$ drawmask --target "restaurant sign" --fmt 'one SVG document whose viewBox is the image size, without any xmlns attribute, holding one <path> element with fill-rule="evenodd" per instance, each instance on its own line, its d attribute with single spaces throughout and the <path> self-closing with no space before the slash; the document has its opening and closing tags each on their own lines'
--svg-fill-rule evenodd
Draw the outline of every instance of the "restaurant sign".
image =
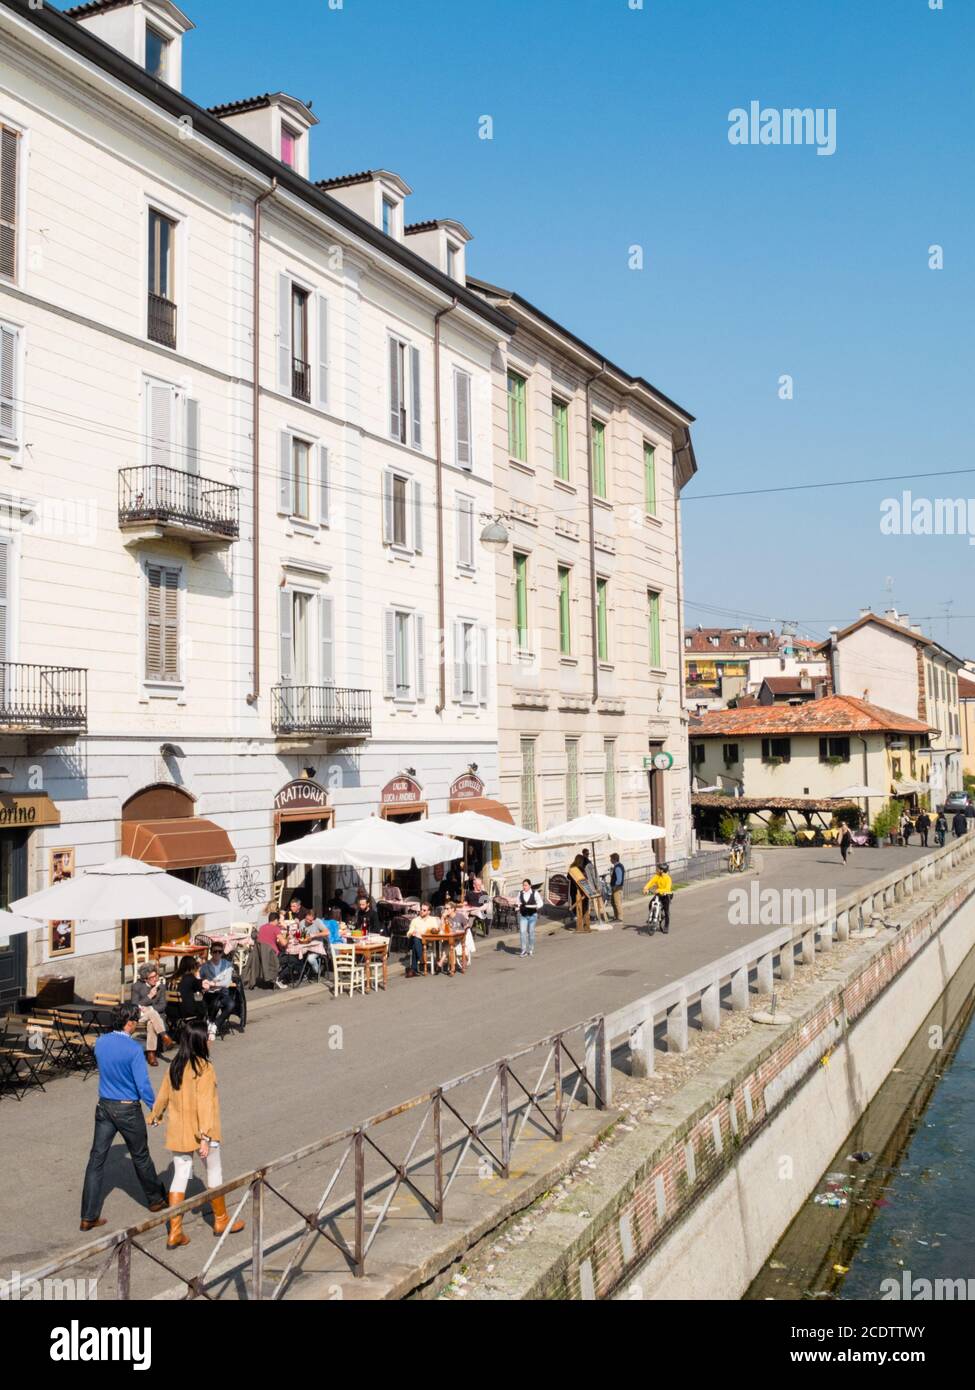
<svg viewBox="0 0 975 1390">
<path fill-rule="evenodd" d="M 61 823 L 60 812 L 49 796 L 43 793 L 15 793 L 13 794 L 0 794 L 0 828 L 13 828 L 57 825 Z"/>
<path fill-rule="evenodd" d="M 484 794 L 484 783 L 477 775 L 468 772 L 457 778 L 451 785 L 449 791 L 450 800 L 480 797 Z"/>
<path fill-rule="evenodd" d="M 308 811 L 323 810 L 327 808 L 327 792 L 319 783 L 306 779 L 296 779 L 285 785 L 276 795 L 274 801 L 274 809 L 281 812 Z"/>
<path fill-rule="evenodd" d="M 393 779 L 384 786 L 381 793 L 381 800 L 384 805 L 399 805 L 419 802 L 422 798 L 422 790 L 419 784 L 411 777 L 404 775 Z"/>
</svg>

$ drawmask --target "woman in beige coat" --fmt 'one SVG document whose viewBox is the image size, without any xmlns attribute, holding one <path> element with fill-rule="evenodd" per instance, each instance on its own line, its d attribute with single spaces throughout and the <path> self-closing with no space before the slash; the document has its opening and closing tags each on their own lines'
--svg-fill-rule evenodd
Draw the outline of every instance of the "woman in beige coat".
<svg viewBox="0 0 975 1390">
<path fill-rule="evenodd" d="M 166 1146 L 173 1154 L 174 1170 L 168 1203 L 172 1207 L 183 1203 L 192 1169 L 194 1153 L 198 1153 L 204 1164 L 207 1189 L 222 1186 L 220 1110 L 215 1069 L 209 1058 L 206 1022 L 187 1018 L 181 1032 L 178 1051 L 163 1080 L 151 1116 L 151 1123 L 156 1126 L 168 1112 Z M 229 1218 L 224 1197 L 211 1198 L 215 1236 L 219 1236 L 228 1228 Z M 167 1246 L 172 1249 L 189 1243 L 180 1217 L 170 1217 Z M 230 1229 L 234 1233 L 244 1230 L 244 1222 L 237 1220 Z"/>
</svg>

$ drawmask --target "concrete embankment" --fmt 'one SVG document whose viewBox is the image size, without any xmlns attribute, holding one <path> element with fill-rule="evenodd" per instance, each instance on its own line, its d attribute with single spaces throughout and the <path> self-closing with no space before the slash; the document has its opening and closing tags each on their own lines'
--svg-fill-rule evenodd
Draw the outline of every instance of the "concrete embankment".
<svg viewBox="0 0 975 1390">
<path fill-rule="evenodd" d="M 528 1236 L 493 1261 L 489 1278 L 473 1276 L 465 1293 L 472 1298 L 646 1298 L 733 1299 L 742 1296 L 831 1159 L 975 944 L 975 844 L 935 853 L 911 874 L 880 884 L 869 906 L 860 901 L 847 942 L 819 961 L 816 977 L 803 984 L 801 968 L 789 1004 L 790 1022 L 762 1028 L 757 1025 L 653 1110 L 648 1119 L 606 1145 L 599 1162 L 566 1187 L 558 1200 L 527 1223 Z M 875 908 L 894 925 L 866 938 L 857 931 Z"/>
</svg>

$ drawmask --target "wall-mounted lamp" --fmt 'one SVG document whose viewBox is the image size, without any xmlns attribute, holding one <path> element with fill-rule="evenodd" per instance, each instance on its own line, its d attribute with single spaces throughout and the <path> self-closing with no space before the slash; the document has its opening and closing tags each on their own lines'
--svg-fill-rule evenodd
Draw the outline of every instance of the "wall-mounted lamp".
<svg viewBox="0 0 975 1390">
<path fill-rule="evenodd" d="M 487 549 L 498 554 L 507 547 L 509 540 L 509 534 L 500 517 L 495 517 L 485 525 L 480 534 L 480 543 Z"/>
<path fill-rule="evenodd" d="M 307 766 L 302 769 L 303 776 L 306 780 L 310 780 L 315 777 L 317 769 L 312 766 Z"/>
<path fill-rule="evenodd" d="M 160 745 L 160 755 L 164 758 L 179 758 L 185 756 L 183 751 L 179 746 L 172 743 L 167 742 Z"/>
</svg>

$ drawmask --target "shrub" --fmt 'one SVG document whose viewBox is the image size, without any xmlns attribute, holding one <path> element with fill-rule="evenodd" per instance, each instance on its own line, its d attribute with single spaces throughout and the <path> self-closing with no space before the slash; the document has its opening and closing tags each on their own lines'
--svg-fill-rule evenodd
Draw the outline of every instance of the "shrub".
<svg viewBox="0 0 975 1390">
<path fill-rule="evenodd" d="M 733 839 L 738 823 L 738 818 L 729 812 L 725 812 L 721 816 L 719 821 L 718 830 L 719 837 L 723 842 L 728 843 Z"/>
<path fill-rule="evenodd" d="M 772 846 L 794 845 L 795 841 L 795 835 L 787 826 L 784 815 L 774 813 L 770 818 L 767 828 L 767 843 Z"/>
<path fill-rule="evenodd" d="M 875 816 L 872 828 L 879 842 L 881 841 L 898 828 L 901 818 L 901 811 L 899 803 L 888 801 Z"/>
</svg>

